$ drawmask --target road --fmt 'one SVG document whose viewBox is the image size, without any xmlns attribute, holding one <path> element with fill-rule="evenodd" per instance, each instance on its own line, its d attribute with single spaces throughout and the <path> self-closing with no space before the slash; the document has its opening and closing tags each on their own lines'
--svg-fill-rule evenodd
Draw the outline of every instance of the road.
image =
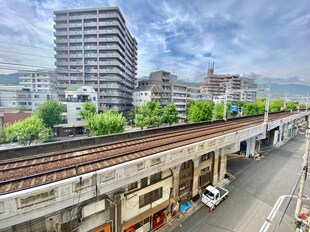
<svg viewBox="0 0 310 232">
<path fill-rule="evenodd" d="M 305 152 L 305 136 L 301 135 L 294 138 L 278 149 L 272 149 L 260 160 L 255 160 L 244 158 L 231 158 L 228 162 L 228 171 L 237 177 L 235 180 L 227 186 L 230 192 L 230 197 L 216 208 L 212 215 L 210 214 L 207 207 L 203 207 L 198 210 L 185 221 L 174 231 L 185 232 L 207 232 L 232 231 L 239 232 L 266 231 L 274 231 L 289 232 L 294 231 L 294 215 L 296 203 L 296 198 L 291 198 L 283 195 L 298 195 L 299 183 L 295 192 L 292 191 L 300 178 L 302 159 Z M 308 180 L 305 187 L 305 194 L 310 195 L 310 185 Z M 283 214 L 283 219 L 280 223 L 280 221 Z M 266 221 L 267 217 L 271 222 Z"/>
</svg>

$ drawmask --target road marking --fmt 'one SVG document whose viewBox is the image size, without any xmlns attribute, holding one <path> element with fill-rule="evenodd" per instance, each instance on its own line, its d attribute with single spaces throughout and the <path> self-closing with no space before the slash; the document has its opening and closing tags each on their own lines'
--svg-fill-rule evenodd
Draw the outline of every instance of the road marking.
<svg viewBox="0 0 310 232">
<path fill-rule="evenodd" d="M 266 232 L 268 229 L 273 219 L 280 207 L 283 201 L 286 197 L 292 197 L 297 198 L 297 196 L 289 195 L 284 195 L 280 196 L 272 209 L 270 213 L 265 221 L 265 222 L 261 228 L 259 232 Z"/>
</svg>

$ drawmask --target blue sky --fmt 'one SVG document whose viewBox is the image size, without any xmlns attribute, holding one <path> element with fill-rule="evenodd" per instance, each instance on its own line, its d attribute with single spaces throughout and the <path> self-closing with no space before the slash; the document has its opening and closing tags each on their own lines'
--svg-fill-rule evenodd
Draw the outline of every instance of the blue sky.
<svg viewBox="0 0 310 232">
<path fill-rule="evenodd" d="M 190 81 L 202 81 L 206 73 L 208 61 L 215 61 L 215 73 L 239 73 L 262 79 L 268 77 L 280 83 L 291 83 L 310 84 L 309 67 L 310 61 L 310 2 L 306 0 L 239 0 L 191 0 L 92 0 L 85 1 L 79 0 L 70 1 L 64 0 L 31 0 L 27 1 L 15 0 L 0 0 L 0 62 L 34 65 L 40 67 L 53 67 L 54 60 L 53 41 L 53 11 L 57 10 L 109 6 L 119 6 L 125 17 L 127 26 L 132 34 L 138 40 L 138 77 L 145 76 L 155 70 L 163 69 L 177 74 L 179 79 Z M 9 66 L 1 64 L 0 73 L 8 73 L 8 70 L 2 69 Z M 16 44 L 27 45 L 20 46 Z"/>
</svg>

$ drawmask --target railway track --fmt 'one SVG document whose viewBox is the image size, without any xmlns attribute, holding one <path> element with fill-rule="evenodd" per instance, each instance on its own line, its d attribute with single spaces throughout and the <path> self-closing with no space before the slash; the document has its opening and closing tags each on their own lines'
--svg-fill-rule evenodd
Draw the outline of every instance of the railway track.
<svg viewBox="0 0 310 232">
<path fill-rule="evenodd" d="M 236 121 L 228 121 L 224 123 L 218 123 L 191 128 L 181 131 L 154 135 L 156 136 L 128 140 L 80 149 L 79 151 L 65 151 L 57 153 L 26 157 L 25 159 L 19 158 L 0 162 L 1 177 L 0 178 L 0 194 L 3 194 L 37 186 L 68 178 L 78 175 L 83 174 L 121 163 L 161 152 L 189 144 L 201 141 L 224 134 L 230 133 L 245 128 L 262 123 L 263 117 L 259 116 Z M 284 113 L 270 116 L 270 120 L 274 120 L 283 117 Z M 224 126 L 225 132 L 222 131 Z"/>
</svg>

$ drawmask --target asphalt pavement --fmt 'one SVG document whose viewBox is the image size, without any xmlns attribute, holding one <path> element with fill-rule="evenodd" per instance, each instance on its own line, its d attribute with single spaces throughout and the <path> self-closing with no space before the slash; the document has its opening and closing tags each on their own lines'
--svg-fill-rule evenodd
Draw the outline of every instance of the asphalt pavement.
<svg viewBox="0 0 310 232">
<path fill-rule="evenodd" d="M 305 135 L 298 135 L 279 148 L 267 147 L 264 151 L 263 159 L 255 160 L 247 158 L 237 158 L 233 157 L 228 160 L 227 170 L 237 178 L 226 187 L 230 192 L 230 197 L 216 208 L 212 214 L 209 213 L 209 209 L 205 207 L 200 208 L 179 226 L 175 231 L 190 232 L 208 232 L 229 231 L 240 232 L 271 231 L 290 232 L 295 230 L 295 222 L 294 215 L 296 204 L 296 197 L 298 193 L 300 174 L 302 162 L 302 158 L 305 152 Z M 305 187 L 305 194 L 310 196 L 310 185 L 308 180 Z"/>
</svg>

